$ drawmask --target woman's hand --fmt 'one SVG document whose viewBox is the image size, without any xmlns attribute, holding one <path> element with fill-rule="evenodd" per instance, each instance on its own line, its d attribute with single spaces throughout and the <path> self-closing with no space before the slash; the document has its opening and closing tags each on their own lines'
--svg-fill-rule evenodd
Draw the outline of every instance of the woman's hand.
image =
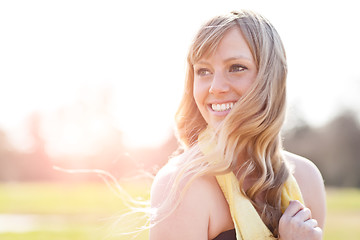
<svg viewBox="0 0 360 240">
<path fill-rule="evenodd" d="M 311 211 L 298 201 L 290 201 L 290 203 L 283 215 L 280 219 L 279 226 L 279 230 L 280 240 L 321 240 L 323 235 L 321 228 L 319 228 L 316 220 L 312 218 Z"/>
</svg>

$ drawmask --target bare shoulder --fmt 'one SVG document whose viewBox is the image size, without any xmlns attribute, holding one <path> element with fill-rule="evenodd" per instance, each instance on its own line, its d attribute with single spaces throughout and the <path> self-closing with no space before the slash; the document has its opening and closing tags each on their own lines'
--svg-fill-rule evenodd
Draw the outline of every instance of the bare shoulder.
<svg viewBox="0 0 360 240">
<path fill-rule="evenodd" d="M 290 164 L 290 166 L 294 168 L 294 172 L 293 173 L 299 185 L 304 185 L 304 183 L 314 183 L 314 181 L 319 184 L 323 186 L 323 180 L 320 172 L 314 163 L 308 159 L 305 158 L 295 154 L 288 152 L 284 152 L 285 157 L 286 161 Z"/>
<path fill-rule="evenodd" d="M 163 167 L 159 170 L 154 179 L 151 189 L 151 203 L 153 207 L 156 207 L 162 203 L 164 199 L 167 195 L 171 188 L 171 182 L 176 175 L 178 171 L 178 169 L 172 164 L 168 163 Z"/>
<path fill-rule="evenodd" d="M 311 209 L 314 218 L 318 221 L 320 227 L 323 228 L 325 219 L 326 209 L 326 197 L 324 183 L 322 176 L 319 170 L 314 163 L 307 159 L 298 155 L 288 152 L 284 152 L 285 160 L 294 168 L 293 174 L 299 186 L 305 202 L 306 206 Z"/>
<path fill-rule="evenodd" d="M 180 199 L 179 205 L 176 205 L 176 201 L 171 201 L 169 205 L 164 206 L 166 213 L 173 209 L 169 216 L 159 222 L 156 222 L 155 226 L 150 229 L 150 240 L 165 239 L 173 240 L 178 239 L 208 239 L 208 229 L 211 206 L 210 201 L 205 201 L 205 199 L 211 199 L 214 189 L 214 178 L 203 176 L 195 179 L 184 192 L 183 190 L 188 179 L 184 179 L 184 181 L 180 182 L 178 190 L 176 193 L 175 199 Z M 152 208 L 156 209 L 162 205 L 174 186 L 174 178 L 179 174 L 179 167 L 175 164 L 169 163 L 162 168 L 156 176 L 153 183 L 151 193 L 151 204 Z"/>
</svg>

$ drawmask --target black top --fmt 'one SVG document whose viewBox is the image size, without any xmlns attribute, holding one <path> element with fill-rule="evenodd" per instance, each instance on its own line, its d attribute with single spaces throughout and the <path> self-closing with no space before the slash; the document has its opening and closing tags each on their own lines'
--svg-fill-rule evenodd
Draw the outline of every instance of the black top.
<svg viewBox="0 0 360 240">
<path fill-rule="evenodd" d="M 236 234 L 235 229 L 232 229 L 221 233 L 215 238 L 212 240 L 236 240 Z"/>
</svg>

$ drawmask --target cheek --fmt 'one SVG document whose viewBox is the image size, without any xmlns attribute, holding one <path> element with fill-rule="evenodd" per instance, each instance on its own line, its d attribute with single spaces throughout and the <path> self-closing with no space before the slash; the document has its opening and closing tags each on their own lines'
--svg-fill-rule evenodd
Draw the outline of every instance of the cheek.
<svg viewBox="0 0 360 240">
<path fill-rule="evenodd" d="M 205 96 L 204 92 L 205 92 L 204 86 L 201 85 L 203 84 L 199 84 L 199 81 L 194 80 L 193 89 L 193 96 L 195 100 L 195 102 L 199 105 L 204 100 Z"/>
<path fill-rule="evenodd" d="M 200 112 L 201 116 L 205 119 L 207 119 L 205 103 L 207 97 L 206 90 L 202 84 L 196 84 L 195 80 L 194 82 L 193 89 L 193 97 L 195 101 L 196 107 L 197 105 L 197 110 Z"/>
<path fill-rule="evenodd" d="M 246 79 L 243 79 L 243 81 L 240 81 L 235 84 L 234 87 L 237 93 L 242 96 L 243 95 L 248 92 L 248 91 L 254 83 L 255 81 L 255 77 L 251 77 Z"/>
</svg>

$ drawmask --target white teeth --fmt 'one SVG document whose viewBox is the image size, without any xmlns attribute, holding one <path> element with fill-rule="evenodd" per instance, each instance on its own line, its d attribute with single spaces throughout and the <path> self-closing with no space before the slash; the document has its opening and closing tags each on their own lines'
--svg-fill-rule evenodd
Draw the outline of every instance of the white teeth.
<svg viewBox="0 0 360 240">
<path fill-rule="evenodd" d="M 218 112 L 227 111 L 231 109 L 232 109 L 232 108 L 234 104 L 232 101 L 231 103 L 215 104 L 211 104 L 211 106 L 212 110 Z"/>
<path fill-rule="evenodd" d="M 224 111 L 226 109 L 226 105 L 225 104 L 221 104 L 221 111 Z"/>
</svg>

